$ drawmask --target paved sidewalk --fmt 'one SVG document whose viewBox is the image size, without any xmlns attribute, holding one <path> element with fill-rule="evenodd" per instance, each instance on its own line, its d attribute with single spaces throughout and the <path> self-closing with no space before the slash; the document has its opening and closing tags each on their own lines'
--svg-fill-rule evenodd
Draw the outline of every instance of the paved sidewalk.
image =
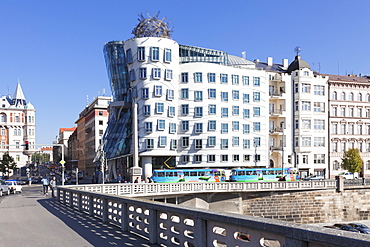
<svg viewBox="0 0 370 247">
<path fill-rule="evenodd" d="M 114 246 L 153 247 L 157 247 L 160 245 L 150 245 L 148 241 L 133 234 L 123 232 L 117 227 L 103 223 L 98 219 L 89 216 L 84 213 L 78 212 L 56 201 L 56 199 L 42 195 L 42 185 L 33 185 L 31 186 L 23 186 L 23 190 L 22 194 L 18 194 L 0 197 L 0 247 L 6 246 L 7 247 L 62 247 L 66 247 Z"/>
</svg>

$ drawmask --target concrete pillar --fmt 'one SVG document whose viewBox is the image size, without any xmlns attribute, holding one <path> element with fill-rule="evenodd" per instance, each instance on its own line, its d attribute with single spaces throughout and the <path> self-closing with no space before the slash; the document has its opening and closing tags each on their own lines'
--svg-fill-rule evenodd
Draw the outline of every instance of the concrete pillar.
<svg viewBox="0 0 370 247">
<path fill-rule="evenodd" d="M 147 183 L 148 181 L 148 177 L 151 177 L 153 172 L 152 159 L 152 157 L 150 156 L 148 157 L 142 157 L 142 165 L 144 169 L 144 178 Z"/>
<path fill-rule="evenodd" d="M 343 176 L 337 176 L 335 177 L 336 181 L 337 192 L 342 192 L 344 189 L 344 180 Z"/>
</svg>

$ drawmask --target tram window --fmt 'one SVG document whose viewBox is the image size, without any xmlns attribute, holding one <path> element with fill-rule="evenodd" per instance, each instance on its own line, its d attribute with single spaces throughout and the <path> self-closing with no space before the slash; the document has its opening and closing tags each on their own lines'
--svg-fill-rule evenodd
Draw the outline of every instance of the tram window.
<svg viewBox="0 0 370 247">
<path fill-rule="evenodd" d="M 215 176 L 220 176 L 220 171 L 214 171 L 213 174 Z"/>
<path fill-rule="evenodd" d="M 197 176 L 197 172 L 190 172 L 190 176 Z"/>
<path fill-rule="evenodd" d="M 270 175 L 274 175 L 274 171 L 272 170 L 266 172 L 268 173 L 266 174 Z"/>
<path fill-rule="evenodd" d="M 167 172 L 167 177 L 173 177 L 174 175 L 174 173 L 172 172 Z"/>
<path fill-rule="evenodd" d="M 262 173 L 263 175 L 267 175 L 267 171 L 263 170 Z"/>
<path fill-rule="evenodd" d="M 189 176 L 191 174 L 188 172 L 184 172 L 184 176 Z"/>
<path fill-rule="evenodd" d="M 205 172 L 203 171 L 199 171 L 198 174 L 198 176 L 204 176 L 205 174 Z"/>
<path fill-rule="evenodd" d="M 257 175 L 257 171 L 251 171 L 251 175 Z"/>
<path fill-rule="evenodd" d="M 176 178 L 178 175 L 178 173 L 177 172 L 173 172 L 173 174 Z"/>
<path fill-rule="evenodd" d="M 252 175 L 252 171 L 246 171 L 246 175 Z"/>
<path fill-rule="evenodd" d="M 158 172 L 157 175 L 158 173 L 158 177 L 165 177 L 165 173 L 163 172 Z"/>
</svg>

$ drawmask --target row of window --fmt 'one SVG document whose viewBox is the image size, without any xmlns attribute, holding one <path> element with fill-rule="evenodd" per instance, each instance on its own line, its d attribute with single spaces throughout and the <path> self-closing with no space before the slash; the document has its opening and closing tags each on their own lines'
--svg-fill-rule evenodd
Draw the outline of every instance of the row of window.
<svg viewBox="0 0 370 247">
<path fill-rule="evenodd" d="M 295 146 L 298 147 L 312 147 L 312 137 L 296 137 L 295 140 Z M 314 141 L 313 146 L 316 147 L 325 147 L 325 137 L 314 137 L 313 139 Z M 299 141 L 300 139 L 300 143 Z"/>
<path fill-rule="evenodd" d="M 370 143 L 357 142 L 357 145 L 354 144 L 356 143 L 352 141 L 350 142 L 332 142 L 331 145 L 331 151 L 334 152 L 344 152 L 348 150 L 349 149 L 357 148 L 360 152 L 370 152 Z"/>
<path fill-rule="evenodd" d="M 190 77 L 188 72 L 182 72 L 181 75 L 181 83 L 188 83 L 190 79 L 192 79 L 196 83 L 200 83 L 204 82 L 205 73 L 199 72 L 197 72 L 193 73 L 193 78 L 191 78 Z M 216 73 L 207 73 L 206 76 L 208 83 L 216 83 L 217 78 L 219 78 L 219 82 L 223 84 L 228 84 L 229 82 L 229 75 L 227 74 L 222 73 L 217 76 Z M 233 74 L 232 74 L 230 78 L 233 85 L 239 85 L 240 83 L 243 85 L 249 85 L 249 76 L 241 76 Z M 253 86 L 260 86 L 261 84 L 261 78 L 259 77 L 253 77 Z M 241 83 L 240 81 L 241 78 Z"/>
<path fill-rule="evenodd" d="M 333 170 L 341 170 L 341 161 L 339 161 L 335 160 L 333 163 Z M 366 161 L 365 169 L 368 170 L 370 170 L 370 160 Z"/>
<path fill-rule="evenodd" d="M 209 147 L 216 147 L 216 136 L 209 136 L 207 140 L 199 139 L 193 139 L 193 149 L 202 149 L 206 144 L 208 148 Z M 190 138 L 186 136 L 187 137 L 181 137 L 180 142 L 181 148 L 186 148 L 190 147 Z M 158 147 L 162 148 L 167 146 L 167 136 L 160 136 L 158 140 Z M 148 138 L 146 141 L 146 149 L 155 149 L 155 140 L 152 138 Z M 229 139 L 220 139 L 220 144 L 219 144 L 221 149 L 229 149 Z M 251 139 L 243 139 L 242 141 L 243 149 L 251 149 Z M 232 147 L 239 147 L 240 143 L 239 136 L 234 136 L 231 140 Z M 170 148 L 174 150 L 177 148 L 177 139 L 170 139 Z M 254 137 L 253 142 L 256 147 L 260 146 L 261 142 L 261 137 Z"/>
<path fill-rule="evenodd" d="M 194 126 L 194 133 L 202 133 L 204 132 L 204 128 L 203 123 L 195 123 Z M 160 119 L 158 120 L 157 121 L 157 131 L 161 131 L 165 130 L 166 126 L 165 120 Z M 144 122 L 144 128 L 146 133 L 150 133 L 153 132 L 153 122 Z M 208 123 L 208 131 L 216 131 L 216 121 L 214 120 L 209 120 Z M 190 130 L 189 129 L 189 121 L 181 121 L 181 131 L 185 132 Z M 220 125 L 221 129 L 221 133 L 228 133 L 229 131 L 229 124 L 227 123 L 221 123 Z M 232 131 L 239 131 L 240 127 L 240 125 L 239 121 L 234 121 L 230 124 L 232 127 Z M 253 131 L 257 132 L 261 131 L 261 123 L 259 122 L 253 122 Z M 250 124 L 242 124 L 242 130 L 244 134 L 249 134 L 250 132 Z M 169 133 L 176 133 L 176 123 L 169 123 Z"/>
<path fill-rule="evenodd" d="M 154 79 L 158 80 L 161 79 L 161 74 L 162 70 L 159 68 L 152 68 L 151 78 Z M 170 69 L 165 69 L 164 72 L 164 79 L 168 81 L 172 80 L 173 78 L 173 71 Z M 143 67 L 141 68 L 139 68 L 139 79 L 143 80 L 146 79 L 147 79 L 147 68 Z M 136 80 L 136 76 L 135 69 L 134 71 L 133 69 L 129 71 L 129 77 L 130 81 L 134 81 Z"/>
<path fill-rule="evenodd" d="M 314 95 L 318 95 L 323 96 L 325 95 L 325 86 L 318 85 L 314 85 L 314 89 L 313 91 Z M 311 84 L 306 83 L 302 83 L 301 86 L 301 92 L 304 93 L 311 93 Z M 297 82 L 295 85 L 295 93 L 298 93 L 299 91 L 299 85 Z"/>
<path fill-rule="evenodd" d="M 163 114 L 165 111 L 164 103 L 160 102 L 156 102 L 158 103 L 155 103 L 155 113 L 158 114 Z M 204 113 L 204 107 L 198 106 L 200 107 L 194 107 L 194 117 L 203 117 Z M 190 109 L 189 111 L 190 107 L 189 104 L 182 104 L 181 106 L 180 104 L 181 110 L 181 115 L 185 116 L 189 115 Z M 217 113 L 216 108 L 216 104 L 211 104 L 209 105 L 208 106 L 208 115 L 216 115 Z M 144 105 L 143 108 L 143 112 L 144 116 L 151 116 L 151 105 Z M 240 114 L 240 107 L 238 106 L 232 106 L 231 112 L 233 116 L 239 116 Z M 221 117 L 228 117 L 229 115 L 229 108 L 227 107 L 221 107 Z M 253 116 L 256 117 L 260 117 L 261 115 L 261 108 L 259 107 L 253 107 Z M 175 115 L 175 107 L 173 106 L 169 106 L 168 109 L 168 117 L 174 117 Z M 250 118 L 250 109 L 242 109 L 243 118 L 245 119 Z"/>
<path fill-rule="evenodd" d="M 15 128 L 13 134 L 15 136 L 21 136 L 22 134 L 22 130 L 20 129 Z M 32 136 L 35 135 L 35 130 L 33 129 L 28 129 L 28 135 Z M 6 136 L 6 129 L 2 128 L 4 129 L 1 129 L 1 133 L 0 131 L 1 136 Z"/>
<path fill-rule="evenodd" d="M 332 100 L 338 100 L 338 93 L 335 91 L 333 91 L 332 94 Z M 354 101 L 354 93 L 352 92 L 348 94 L 348 101 Z M 340 100 L 344 100 L 343 101 L 347 99 L 346 97 L 346 93 L 344 92 L 343 91 L 340 95 Z M 358 93 L 357 96 L 357 101 L 363 101 L 363 97 L 362 93 Z M 366 97 L 366 101 L 369 102 L 370 102 L 370 94 L 367 94 Z"/>
<path fill-rule="evenodd" d="M 214 154 L 209 154 L 208 153 L 206 162 L 211 163 L 216 162 L 216 157 L 219 157 L 219 161 L 222 162 L 229 162 L 229 157 L 231 156 L 231 161 L 234 162 L 240 162 L 240 156 L 242 155 L 236 154 L 230 155 L 224 154 L 219 155 L 217 156 Z M 206 155 L 197 154 L 193 156 L 193 161 L 194 163 L 198 163 L 203 162 L 203 157 Z M 180 162 L 183 163 L 189 163 L 190 161 L 190 155 L 182 155 L 180 158 Z M 243 155 L 243 162 L 250 162 L 251 160 L 251 155 Z M 255 155 L 254 156 L 254 162 L 258 162 L 261 160 L 261 156 L 257 154 Z"/>
<path fill-rule="evenodd" d="M 142 62 L 147 61 L 147 57 L 149 58 L 148 59 L 154 62 L 160 61 L 161 56 L 163 56 L 163 62 L 168 63 L 172 62 L 172 53 L 171 49 L 165 48 L 163 49 L 159 47 L 149 47 L 151 48 L 141 47 L 137 47 L 137 49 L 136 54 L 133 54 L 133 52 L 131 48 L 126 50 L 126 59 L 128 64 L 129 64 L 133 63 L 134 59 L 135 56 L 137 60 L 138 61 Z M 148 57 L 147 52 L 148 48 L 151 51 L 149 51 L 149 55 Z"/>
<path fill-rule="evenodd" d="M 331 134 L 348 134 L 352 135 L 356 134 L 361 135 L 365 134 L 366 135 L 370 135 L 370 125 L 368 125 L 356 124 L 356 127 L 357 131 L 355 134 L 355 124 L 349 123 L 351 124 L 344 124 L 332 123 L 331 128 Z"/>
<path fill-rule="evenodd" d="M 19 149 L 22 148 L 24 147 L 22 146 L 20 141 L 15 141 L 15 148 Z M 2 141 L 4 142 L 1 142 L 0 148 L 3 149 L 10 147 L 5 143 L 7 142 Z M 30 148 L 32 149 L 35 148 L 34 143 L 35 142 L 30 142 L 29 147 Z"/>
<path fill-rule="evenodd" d="M 319 113 L 325 113 L 325 103 L 323 102 L 313 102 L 313 110 L 314 112 Z M 311 111 L 312 109 L 311 107 L 312 103 L 312 102 L 308 101 L 302 101 L 301 104 L 301 110 L 304 111 Z M 299 103 L 297 100 L 295 103 L 295 111 L 299 111 Z"/>
<path fill-rule="evenodd" d="M 295 128 L 298 129 L 312 129 L 312 120 L 310 119 L 303 119 L 301 120 L 301 124 L 299 127 L 299 120 L 295 120 Z M 319 119 L 314 119 L 313 122 L 313 129 L 316 130 L 325 130 L 325 120 Z"/>
<path fill-rule="evenodd" d="M 343 107 L 333 106 L 331 112 L 332 116 L 351 117 L 356 117 L 354 116 L 355 108 L 353 107 L 348 107 L 347 113 L 346 111 L 346 107 L 342 106 Z M 363 109 L 361 108 L 357 108 L 357 117 L 362 118 L 360 117 L 365 117 L 369 118 L 370 116 L 370 109 L 365 109 L 365 116 L 363 116 Z M 338 109 L 340 109 L 340 113 L 338 115 Z"/>
</svg>

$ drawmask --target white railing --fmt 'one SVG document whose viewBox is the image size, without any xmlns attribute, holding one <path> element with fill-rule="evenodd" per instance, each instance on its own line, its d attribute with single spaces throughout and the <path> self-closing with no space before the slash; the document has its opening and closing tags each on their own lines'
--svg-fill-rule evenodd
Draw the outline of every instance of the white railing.
<svg viewBox="0 0 370 247">
<path fill-rule="evenodd" d="M 312 247 L 333 246 L 369 246 L 370 236 L 356 233 L 311 226 L 302 225 L 274 220 L 242 215 L 215 212 L 159 202 L 155 202 L 144 199 L 131 198 L 120 196 L 108 195 L 101 193 L 85 191 L 64 186 L 58 188 L 58 201 L 91 216 L 99 218 L 105 223 L 114 224 L 126 232 L 133 232 L 147 239 L 152 244 L 159 244 L 165 246 L 209 247 L 220 246 L 278 246 L 285 247 L 308 246 Z M 116 188 L 148 188 L 143 185 L 117 187 L 117 185 L 109 185 Z M 97 187 L 96 189 L 106 189 L 105 186 Z M 236 187 L 241 185 L 235 183 Z"/>
<path fill-rule="evenodd" d="M 132 197 L 142 197 L 149 196 L 183 194 L 218 192 L 232 192 L 275 191 L 307 190 L 336 189 L 336 180 L 326 180 L 322 181 L 303 181 L 281 182 L 255 182 L 241 183 L 237 182 L 213 183 L 128 183 L 106 184 L 71 185 L 66 187 L 84 191 Z"/>
</svg>

